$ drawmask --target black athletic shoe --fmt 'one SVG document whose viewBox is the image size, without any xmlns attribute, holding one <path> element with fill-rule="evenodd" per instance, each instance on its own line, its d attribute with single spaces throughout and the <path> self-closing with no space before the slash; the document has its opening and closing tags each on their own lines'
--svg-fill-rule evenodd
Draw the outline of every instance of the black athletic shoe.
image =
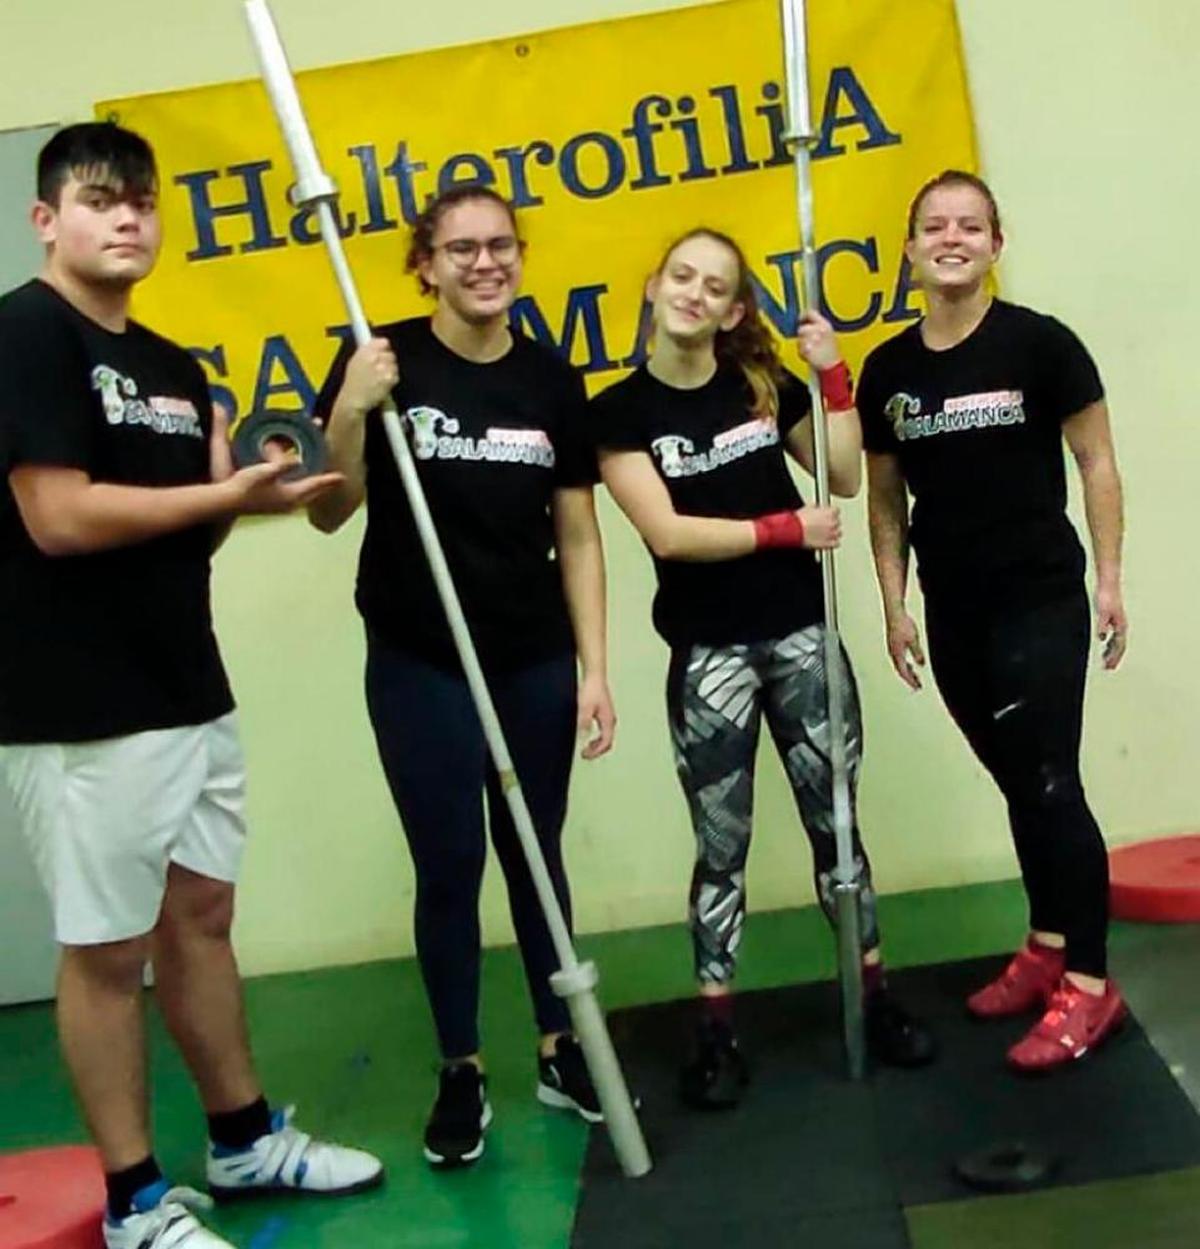
<svg viewBox="0 0 1200 1249">
<path fill-rule="evenodd" d="M 472 1063 L 462 1062 L 443 1066 L 439 1079 L 439 1091 L 425 1131 L 424 1152 L 426 1158 L 434 1167 L 447 1168 L 472 1164 L 482 1156 L 484 1149 L 483 1131 L 491 1121 L 492 1111 L 486 1096 L 486 1078 Z"/>
<path fill-rule="evenodd" d="M 539 1078 L 536 1094 L 539 1101 L 550 1107 L 573 1111 L 590 1124 L 603 1123 L 603 1115 L 596 1092 L 591 1080 L 579 1042 L 574 1036 L 564 1035 L 557 1038 L 554 1054 L 550 1057 L 538 1056 Z"/>
<path fill-rule="evenodd" d="M 875 1060 L 886 1065 L 900 1067 L 918 1067 L 929 1063 L 936 1057 L 937 1043 L 927 1028 L 907 1012 L 885 988 L 866 995 L 864 1002 L 864 1016 L 865 1034 L 868 1051 Z"/>
<path fill-rule="evenodd" d="M 738 1105 L 749 1082 L 749 1071 L 733 1031 L 724 1024 L 706 1021 L 697 1030 L 694 1053 L 680 1072 L 680 1095 L 685 1104 L 698 1109 L 729 1109 Z"/>
</svg>

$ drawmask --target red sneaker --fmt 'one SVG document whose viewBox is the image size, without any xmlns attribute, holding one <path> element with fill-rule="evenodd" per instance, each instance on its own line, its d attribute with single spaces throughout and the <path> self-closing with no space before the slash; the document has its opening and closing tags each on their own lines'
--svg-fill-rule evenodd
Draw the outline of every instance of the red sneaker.
<svg viewBox="0 0 1200 1249">
<path fill-rule="evenodd" d="M 978 1018 L 995 1018 L 1025 1013 L 1036 1008 L 1044 1008 L 1063 976 L 1065 968 L 1065 951 L 1040 945 L 1030 941 L 1014 955 L 1000 976 L 967 998 L 967 1009 Z"/>
<path fill-rule="evenodd" d="M 1046 1071 L 1083 1057 L 1119 1029 L 1129 1013 L 1115 982 L 1108 980 L 1103 994 L 1094 996 L 1064 979 L 1052 995 L 1046 1013 L 1027 1035 L 1008 1050 L 1008 1060 L 1013 1067 L 1024 1072 Z"/>
</svg>

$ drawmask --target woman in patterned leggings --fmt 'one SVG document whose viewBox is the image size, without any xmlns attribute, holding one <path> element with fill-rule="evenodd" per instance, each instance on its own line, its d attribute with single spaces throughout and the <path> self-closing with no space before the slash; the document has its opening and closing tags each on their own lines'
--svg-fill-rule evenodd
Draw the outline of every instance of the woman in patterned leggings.
<svg viewBox="0 0 1200 1249">
<path fill-rule="evenodd" d="M 700 228 L 673 244 L 646 289 L 654 317 L 654 348 L 647 364 L 594 399 L 592 426 L 606 485 L 653 552 L 658 580 L 653 622 L 672 650 L 666 694 L 677 768 L 693 819 L 698 849 L 689 906 L 700 1000 L 696 1047 L 682 1070 L 681 1094 L 693 1106 L 736 1105 L 748 1078 L 734 1029 L 732 983 L 746 909 L 745 868 L 751 833 L 753 770 L 761 718 L 765 718 L 784 764 L 813 852 L 819 902 L 832 921 L 832 873 L 836 864 L 820 574 L 813 550 L 836 548 L 842 535 L 837 509 L 805 507 L 785 462 L 785 450 L 811 473 L 814 449 L 807 388 L 784 369 L 758 311 L 744 254 L 727 236 Z M 854 827 L 855 867 L 862 887 L 864 975 L 868 1046 L 880 1061 L 913 1066 L 933 1057 L 933 1041 L 885 990 L 869 864 Z M 798 331 L 801 355 L 817 371 L 830 414 L 830 472 L 833 491 L 853 496 L 861 480 L 861 433 L 846 371 L 827 321 L 810 313 Z M 846 748 L 852 791 L 857 779 L 863 736 L 853 676 L 847 681 Z"/>
</svg>

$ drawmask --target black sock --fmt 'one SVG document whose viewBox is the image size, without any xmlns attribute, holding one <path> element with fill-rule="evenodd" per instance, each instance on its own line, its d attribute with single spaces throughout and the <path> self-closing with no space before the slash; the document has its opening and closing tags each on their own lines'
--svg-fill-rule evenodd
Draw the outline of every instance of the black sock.
<svg viewBox="0 0 1200 1249">
<path fill-rule="evenodd" d="M 163 1179 L 162 1173 L 154 1157 L 150 1155 L 135 1165 L 117 1172 L 105 1174 L 108 1213 L 113 1220 L 125 1219 L 132 1211 L 132 1200 L 137 1192 Z"/>
<path fill-rule="evenodd" d="M 237 1150 L 246 1149 L 261 1137 L 272 1132 L 271 1114 L 267 1101 L 261 1095 L 256 1101 L 240 1109 L 208 1116 L 209 1135 L 213 1143 L 225 1148 Z"/>
<path fill-rule="evenodd" d="M 863 991 L 865 998 L 881 992 L 886 988 L 886 974 L 882 962 L 868 963 L 864 962 L 862 966 L 862 977 Z"/>
</svg>

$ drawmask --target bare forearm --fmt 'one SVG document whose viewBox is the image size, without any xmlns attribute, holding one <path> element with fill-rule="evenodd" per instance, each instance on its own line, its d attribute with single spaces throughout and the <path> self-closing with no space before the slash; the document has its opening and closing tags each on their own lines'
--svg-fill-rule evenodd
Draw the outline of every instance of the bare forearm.
<svg viewBox="0 0 1200 1249">
<path fill-rule="evenodd" d="M 1115 460 L 1110 457 L 1080 468 L 1086 517 L 1090 535 L 1098 582 L 1102 585 L 1118 585 L 1120 581 L 1123 532 L 1123 504 L 1121 483 Z"/>
<path fill-rule="evenodd" d="M 606 452 L 601 455 L 602 477 L 611 495 L 658 559 L 697 562 L 714 562 L 738 558 L 752 553 L 758 544 L 754 521 L 689 515 L 676 512 L 667 490 L 648 455 L 642 452 Z"/>
<path fill-rule="evenodd" d="M 228 520 L 236 509 L 236 502 L 226 483 L 161 488 L 127 486 L 101 482 L 84 484 L 52 511 L 52 519 L 31 531 L 37 544 L 48 554 L 61 556 L 91 553 L 135 544 L 198 525 Z"/>
<path fill-rule="evenodd" d="M 874 541 L 875 529 L 872 527 L 874 562 L 885 615 L 890 617 L 906 610 L 908 562 L 906 549 L 890 543 L 878 543 Z"/>
<path fill-rule="evenodd" d="M 716 562 L 743 557 L 757 548 L 753 521 L 690 516 L 675 514 L 656 525 L 654 534 L 644 535 L 652 550 L 659 558 L 689 562 Z"/>
<path fill-rule="evenodd" d="M 605 676 L 607 668 L 606 595 L 605 566 L 602 545 L 597 534 L 595 540 L 569 542 L 560 546 L 558 554 L 565 595 L 580 664 L 583 674 Z"/>
<path fill-rule="evenodd" d="M 861 423 L 856 409 L 852 408 L 826 413 L 829 484 L 831 495 L 854 498 L 861 486 L 863 457 Z M 789 433 L 786 444 L 789 453 L 815 480 L 816 474 L 816 460 L 813 418 L 810 414 Z"/>
<path fill-rule="evenodd" d="M 800 422 L 789 437 L 789 445 L 793 454 L 809 472 L 816 476 L 814 436 L 814 422 L 818 405 L 825 417 L 829 488 L 832 495 L 854 497 L 862 483 L 862 432 L 860 418 L 854 401 L 852 379 L 838 347 L 832 324 L 818 311 L 810 309 L 803 312 L 797 327 L 797 341 L 800 354 L 809 368 L 809 387 L 813 402 L 809 418 Z"/>
<path fill-rule="evenodd" d="M 869 531 L 877 578 L 885 613 L 889 617 L 905 610 L 909 557 L 907 504 L 905 498 L 884 497 L 880 491 L 872 491 L 869 507 Z"/>
<path fill-rule="evenodd" d="M 332 532 L 341 526 L 358 507 L 365 495 L 365 474 L 364 455 L 366 414 L 345 404 L 340 396 L 335 403 L 325 435 L 327 457 L 330 470 L 344 474 L 344 482 L 321 496 L 308 509 L 309 519 L 314 526 L 325 532 Z"/>
<path fill-rule="evenodd" d="M 907 560 L 902 556 L 881 554 L 877 549 L 874 562 L 885 616 L 889 618 L 906 612 L 907 574 Z"/>
<path fill-rule="evenodd" d="M 861 424 L 856 408 L 830 413 L 828 421 L 829 463 L 830 492 L 843 497 L 854 497 L 861 487 L 863 450 Z"/>
</svg>

